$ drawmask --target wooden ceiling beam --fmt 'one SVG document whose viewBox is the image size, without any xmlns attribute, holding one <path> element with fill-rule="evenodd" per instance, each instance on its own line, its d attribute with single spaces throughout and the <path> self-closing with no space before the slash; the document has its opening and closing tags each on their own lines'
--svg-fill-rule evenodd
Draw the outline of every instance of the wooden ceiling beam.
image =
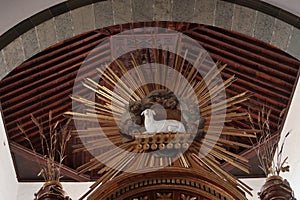
<svg viewBox="0 0 300 200">
<path fill-rule="evenodd" d="M 232 75 L 230 74 L 235 74 L 238 78 L 243 80 L 245 83 L 249 83 L 254 84 L 254 82 L 257 83 L 258 87 L 264 87 L 269 93 L 273 93 L 273 97 L 274 96 L 282 98 L 283 101 L 288 101 L 289 99 L 289 95 L 291 91 L 286 88 L 280 87 L 278 85 L 272 84 L 272 83 L 268 81 L 264 81 L 260 79 L 255 79 L 257 80 L 253 81 L 253 76 L 246 75 L 236 70 L 236 67 L 238 67 L 238 64 L 233 62 L 234 63 L 231 63 L 236 65 L 232 65 L 230 64 L 223 72 Z M 231 73 L 228 73 L 229 72 Z"/>
<path fill-rule="evenodd" d="M 37 127 L 34 124 L 31 120 L 30 116 L 28 116 L 27 120 L 23 123 L 20 122 L 20 124 L 29 137 L 32 137 L 36 135 L 39 135 Z M 51 110 L 53 114 L 53 117 L 52 121 L 53 120 L 63 119 L 62 113 L 63 113 L 69 110 L 71 106 L 71 104 L 63 104 L 63 106 L 52 107 Z M 22 134 L 17 126 L 18 121 L 15 125 L 10 131 L 10 139 L 19 142 L 23 141 L 24 139 L 23 137 L 19 138 Z M 44 109 L 44 113 L 43 111 L 40 115 L 33 115 L 36 117 L 41 118 L 46 117 L 49 115 L 49 111 L 48 109 Z M 47 128 L 48 126 L 44 127 Z M 54 116 L 58 116 L 56 117 L 54 117 Z"/>
<path fill-rule="evenodd" d="M 94 48 L 95 45 L 99 43 L 96 40 L 95 44 L 89 44 L 88 47 L 83 47 L 72 51 L 66 54 L 62 55 L 57 55 L 52 59 L 38 66 L 42 68 L 43 69 L 35 69 L 41 72 L 40 73 L 32 72 L 32 74 L 28 74 L 23 77 L 21 83 L 19 82 L 13 82 L 9 84 L 5 85 L 5 81 L 0 84 L 6 86 L 0 88 L 0 93 L 6 94 L 7 92 L 19 87 L 23 87 L 25 85 L 30 84 L 34 81 L 39 80 L 43 77 L 48 77 L 49 75 L 58 73 L 68 67 L 74 65 L 76 62 L 81 64 L 83 60 L 87 57 L 90 52 L 91 48 Z M 99 50 L 103 51 L 106 46 L 103 47 Z M 21 71 L 21 72 L 17 74 L 23 74 L 25 73 Z M 73 58 L 71 59 L 65 59 L 69 57 Z M 5 94 L 4 96 L 0 98 L 6 98 Z"/>
<path fill-rule="evenodd" d="M 27 79 L 31 79 L 27 81 L 30 84 L 16 85 L 11 85 L 15 90 L 11 90 L 6 86 L 2 87 L 4 94 L 1 98 L 3 108 L 7 107 L 10 105 L 16 106 L 13 100 L 18 101 L 21 99 L 23 100 L 29 97 L 34 98 L 37 89 L 38 90 L 44 91 L 49 88 L 53 87 L 53 83 L 57 84 L 64 81 L 61 79 L 66 79 L 67 77 L 74 76 L 76 77 L 78 68 L 82 65 L 82 62 L 87 55 L 86 52 L 85 54 L 75 57 L 68 61 L 66 61 L 55 66 L 55 68 L 49 65 L 49 72 L 37 79 L 32 80 L 31 78 L 25 78 L 23 82 Z M 104 53 L 109 52 L 105 49 L 100 49 Z M 9 101 L 6 101 L 6 99 L 11 99 L 12 97 L 16 97 Z M 24 93 L 20 95 L 16 95 L 16 93 Z M 74 74 L 70 72 L 77 72 Z M 37 95 L 41 95 L 38 92 Z M 99 55 L 98 57 L 103 56 Z"/>
<path fill-rule="evenodd" d="M 244 87 L 245 88 L 249 88 L 248 91 L 252 91 L 252 92 L 264 94 L 269 96 L 270 98 L 275 99 L 280 99 L 280 101 L 284 104 L 286 104 L 289 100 L 290 96 L 287 95 L 289 94 L 281 94 L 278 92 L 274 91 L 275 89 L 274 87 L 270 88 L 270 84 L 268 83 L 263 83 L 259 80 L 253 81 L 250 76 L 242 74 L 229 67 L 225 70 L 230 72 L 232 73 L 228 74 L 224 73 L 224 75 L 227 79 L 228 78 L 232 75 L 231 74 L 235 74 L 238 79 L 236 82 L 236 84 L 237 84 Z"/>
<path fill-rule="evenodd" d="M 262 64 L 255 60 L 251 60 L 245 57 L 242 57 L 240 53 L 238 51 L 234 53 L 231 52 L 227 50 L 223 50 L 222 48 L 218 47 L 219 43 L 214 43 L 210 44 L 206 41 L 211 39 L 210 38 L 206 36 L 201 36 L 201 38 L 198 38 L 199 42 L 200 46 L 201 45 L 210 52 L 232 60 L 237 61 L 242 64 L 241 67 L 246 67 L 247 65 L 249 71 L 254 71 L 251 73 L 256 73 L 257 76 L 261 76 L 261 78 L 264 78 L 268 80 L 273 80 L 273 81 L 286 87 L 292 87 L 292 85 L 290 82 L 294 80 L 295 76 L 292 76 L 283 72 L 279 71 L 275 69 Z M 272 73 L 272 77 L 268 74 L 266 74 L 271 72 Z"/>
<path fill-rule="evenodd" d="M 240 75 L 241 74 L 249 80 L 253 82 L 253 77 L 255 77 L 262 88 L 266 88 L 266 87 L 274 89 L 283 92 L 287 93 L 286 89 L 289 88 L 289 94 L 293 87 L 293 84 L 290 83 L 282 80 L 271 77 L 263 72 L 259 72 L 248 65 L 245 64 L 249 64 L 249 62 L 245 63 L 241 62 L 241 60 L 238 55 L 235 55 L 231 53 L 225 52 L 224 51 L 207 44 L 203 44 L 204 47 L 213 48 L 214 50 L 219 49 L 215 52 L 211 52 L 210 54 L 213 59 L 222 61 L 225 63 L 229 63 L 227 64 L 233 67 L 227 67 L 224 71 L 234 70 L 235 73 Z M 289 76 L 291 82 L 295 82 L 296 78 L 296 75 L 295 77 Z M 250 66 L 260 65 L 258 64 L 260 63 L 254 63 L 252 62 Z M 274 96 L 278 93 L 274 92 Z M 257 83 L 257 81 L 254 82 Z M 282 97 L 285 98 L 285 96 Z"/>
<path fill-rule="evenodd" d="M 270 115 L 270 118 L 273 119 L 279 119 L 279 115 L 282 111 L 282 108 L 281 110 L 277 107 L 273 105 L 269 104 L 267 104 L 264 102 L 258 101 L 257 98 L 253 97 L 250 97 L 248 101 L 240 104 L 238 105 L 243 107 L 243 111 L 248 111 L 248 109 L 251 109 L 253 111 L 259 111 L 264 107 L 267 109 L 271 109 L 272 111 Z M 233 85 L 231 86 L 235 88 L 225 90 L 227 95 L 228 93 L 230 97 L 237 95 L 241 93 L 242 92 L 236 92 L 238 91 L 234 89 L 238 87 L 234 87 L 239 85 Z M 251 106 L 251 105 L 255 105 L 256 106 Z"/>
<path fill-rule="evenodd" d="M 264 42 L 263 42 L 252 37 L 247 35 L 236 32 L 229 31 L 215 27 L 201 26 L 201 25 L 194 29 L 194 31 L 200 31 L 205 35 L 211 35 L 215 38 L 233 44 L 242 48 L 242 49 L 246 49 L 254 53 L 261 55 L 262 58 L 268 58 L 268 63 L 276 68 L 278 68 L 282 71 L 288 72 L 291 74 L 296 75 L 298 71 L 299 66 L 299 62 L 287 54 L 283 54 L 281 50 L 277 50 Z M 276 62 L 280 60 L 280 63 Z"/>
<path fill-rule="evenodd" d="M 71 102 L 71 100 L 69 96 L 72 94 L 73 89 L 79 88 L 83 86 L 79 85 L 76 85 L 76 86 L 65 89 L 60 92 L 52 94 L 49 94 L 50 98 L 43 99 L 39 101 L 35 104 L 28 105 L 26 108 L 26 112 L 22 111 L 21 113 L 17 112 L 12 112 L 11 116 L 7 116 L 10 117 L 17 119 L 15 120 L 10 121 L 6 124 L 10 131 L 11 132 L 18 131 L 18 129 L 16 126 L 17 123 L 22 121 L 26 121 L 26 117 L 27 118 L 27 122 L 22 123 L 25 125 L 31 124 L 30 116 L 24 116 L 23 117 L 22 113 L 30 113 L 34 115 L 40 117 L 49 115 L 47 114 L 49 113 L 45 111 L 51 109 L 51 110 L 55 109 L 57 106 L 58 108 L 62 105 L 64 105 L 68 102 L 72 103 Z M 89 70 L 87 65 L 86 70 L 84 74 L 78 77 L 76 77 L 80 80 L 78 81 L 83 80 L 84 76 L 95 75 L 95 71 L 94 70 L 90 71 L 96 67 L 91 65 L 90 69 Z M 84 87 L 78 92 L 83 93 L 87 93 L 84 91 L 90 91 Z M 13 135 L 12 138 L 14 138 L 19 135 Z M 63 84 L 58 84 L 61 86 L 65 84 L 66 83 L 61 83 Z M 42 106 L 39 104 L 45 105 L 47 106 Z M 72 85 L 74 84 L 68 84 L 70 85 L 68 86 Z M 5 114 L 6 112 L 8 110 L 5 110 Z M 49 92 L 48 90 L 47 93 Z"/>
<path fill-rule="evenodd" d="M 14 118 L 20 119 L 20 117 L 18 117 L 18 113 L 21 112 L 29 114 L 34 109 L 41 106 L 45 106 L 49 105 L 50 102 L 55 102 L 55 99 L 52 97 L 57 97 L 58 95 L 62 96 L 62 93 L 65 93 L 67 89 L 68 91 L 69 89 L 69 94 L 71 93 L 73 84 L 75 79 L 71 79 L 66 82 L 60 85 L 44 91 L 35 96 L 27 100 L 24 100 L 24 102 L 20 101 L 20 103 L 15 105 L 14 109 L 9 110 L 5 108 L 4 108 L 3 112 L 7 117 L 6 119 L 9 121 L 13 121 Z"/>
<path fill-rule="evenodd" d="M 21 72 L 14 74 L 13 75 L 6 78 L 1 81 L 4 85 L 14 84 L 15 80 L 20 78 L 25 75 L 34 75 L 34 71 L 38 70 L 41 71 L 41 69 L 47 69 L 48 64 L 49 65 L 53 65 L 53 63 L 58 62 L 62 59 L 64 59 L 68 56 L 71 56 L 77 53 L 79 53 L 83 51 L 87 51 L 95 46 L 105 39 L 106 38 L 101 38 L 101 34 L 99 32 L 98 34 L 90 36 L 76 42 L 68 44 L 66 44 L 66 42 L 59 43 L 59 44 L 56 49 L 52 50 L 46 54 L 44 53 L 40 53 L 38 57 L 28 61 L 21 65 L 20 68 Z M 92 41 L 96 39 L 98 39 L 96 41 Z"/>
<path fill-rule="evenodd" d="M 286 87 L 290 90 L 292 90 L 294 82 L 295 82 L 295 77 L 292 79 L 288 81 L 283 80 L 276 77 L 274 77 L 263 72 L 258 72 L 252 71 L 253 77 L 253 78 L 257 78 L 268 81 L 269 82 L 273 82 L 273 83 L 281 86 L 282 87 Z M 230 60 L 232 59 L 238 61 L 241 65 L 239 66 L 242 71 L 244 69 L 242 68 L 251 69 L 250 66 L 259 64 L 257 63 L 253 63 L 250 61 L 248 61 L 252 63 L 250 65 L 244 65 L 242 61 L 238 59 L 235 58 L 239 56 L 224 52 L 221 50 L 217 50 L 217 52 L 214 51 L 209 54 L 214 55 L 216 55 L 220 57 L 220 59 L 225 60 L 223 59 Z M 204 46 L 208 48 L 217 49 L 212 46 L 209 46 L 209 47 L 206 45 Z M 269 73 L 272 73 L 272 71 L 269 71 Z M 246 72 L 248 71 L 246 70 L 245 70 Z M 233 62 L 232 60 L 231 62 Z M 231 56 L 228 56 L 229 55 Z"/>
<path fill-rule="evenodd" d="M 15 98 L 15 100 L 12 104 L 10 101 L 8 106 L 8 104 L 5 104 L 1 107 L 3 107 L 3 111 L 9 120 L 20 112 L 28 112 L 33 106 L 42 104 L 44 100 L 48 101 L 53 99 L 52 95 L 53 96 L 55 96 L 62 92 L 63 94 L 68 88 L 72 88 L 77 72 L 78 71 L 74 71 L 68 73 L 63 76 L 62 75 L 54 85 L 53 82 L 49 82 L 39 87 L 37 87 L 33 89 L 29 92 L 24 93 Z M 26 94 L 29 93 L 29 95 Z"/>
<path fill-rule="evenodd" d="M 30 113 L 34 115 L 34 116 L 43 117 L 47 117 L 48 113 L 48 110 L 52 110 L 54 115 L 55 111 L 56 113 L 57 108 L 61 108 L 61 105 L 66 105 L 63 107 L 67 108 L 62 112 L 64 112 L 68 110 L 66 109 L 71 107 L 71 103 L 70 94 L 71 96 L 73 90 L 83 86 L 78 85 L 77 86 L 71 87 L 70 87 L 62 92 L 58 92 L 57 94 L 51 95 L 50 91 L 47 91 L 47 93 L 50 93 L 51 98 L 47 98 L 37 102 L 37 104 L 33 104 L 31 105 L 26 107 L 26 112 L 21 110 L 22 111 L 18 110 L 15 112 L 13 112 L 13 116 L 9 116 L 7 117 L 11 117 L 15 116 L 15 120 L 10 121 L 7 123 L 7 127 L 9 128 L 11 135 L 10 139 L 14 139 L 20 135 L 19 130 L 16 125 L 19 122 L 23 121 L 22 125 L 24 126 L 25 131 L 31 132 L 34 128 L 29 116 L 24 115 L 24 113 Z M 88 71 L 85 72 L 82 78 L 80 75 L 77 79 L 82 80 L 87 75 Z M 95 71 L 91 71 L 89 75 L 95 75 Z M 84 93 L 88 89 L 82 88 L 85 90 L 81 90 L 79 91 Z M 96 67 L 91 65 L 90 69 L 94 69 L 92 68 Z M 46 105 L 48 106 L 40 106 L 40 104 Z M 57 84 L 61 86 L 64 84 Z M 16 117 L 18 116 L 25 116 L 23 117 Z M 29 136 L 33 136 L 30 133 Z"/>
<path fill-rule="evenodd" d="M 55 96 L 56 98 L 59 93 L 66 93 L 67 89 L 70 96 L 71 92 L 70 88 L 73 88 L 73 84 L 76 76 L 77 74 L 77 66 L 73 69 L 75 70 L 68 71 L 68 70 L 60 75 L 58 79 L 54 79 L 41 86 L 31 90 L 26 96 L 19 95 L 19 97 L 15 97 L 15 99 L 17 99 L 19 103 L 13 104 L 13 106 L 8 106 L 7 104 L 3 103 L 2 107 L 4 112 L 7 116 L 9 118 L 19 114 L 17 113 L 20 112 L 23 107 L 27 110 L 26 112 L 36 105 L 32 103 L 34 99 L 38 99 L 39 100 L 35 103 L 38 105 L 43 103 L 46 105 L 49 103 L 43 101 L 53 101 L 53 100 Z M 25 98 L 29 95 L 29 99 Z M 78 63 L 79 66 L 82 63 Z M 45 98 L 48 96 L 50 98 Z"/>
</svg>

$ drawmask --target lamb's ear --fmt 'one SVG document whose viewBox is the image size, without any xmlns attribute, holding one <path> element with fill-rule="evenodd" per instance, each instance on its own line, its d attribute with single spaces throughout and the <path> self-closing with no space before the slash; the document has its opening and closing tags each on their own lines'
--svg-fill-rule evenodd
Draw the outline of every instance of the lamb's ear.
<svg viewBox="0 0 300 200">
<path fill-rule="evenodd" d="M 156 115 L 155 111 L 153 110 L 151 110 L 153 115 Z"/>
<path fill-rule="evenodd" d="M 145 114 L 145 109 L 141 114 L 141 116 Z"/>
</svg>

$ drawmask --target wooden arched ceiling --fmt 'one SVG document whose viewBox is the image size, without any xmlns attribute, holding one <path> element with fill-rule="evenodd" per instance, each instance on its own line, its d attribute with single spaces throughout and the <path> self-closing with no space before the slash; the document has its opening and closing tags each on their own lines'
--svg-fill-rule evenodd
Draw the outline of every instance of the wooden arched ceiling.
<svg viewBox="0 0 300 200">
<path fill-rule="evenodd" d="M 179 31 L 193 38 L 208 51 L 213 59 L 229 65 L 222 73 L 223 78 L 227 78 L 234 74 L 239 79 L 225 91 L 229 97 L 245 91 L 249 91 L 254 94 L 249 101 L 241 104 L 241 110 L 252 110 L 252 118 L 257 118 L 256 113 L 264 106 L 272 109 L 271 120 L 272 131 L 276 131 L 279 119 L 279 113 L 284 109 L 289 107 L 298 77 L 300 62 L 275 47 L 245 35 L 215 27 L 189 23 L 165 22 L 138 23 L 119 25 L 92 31 L 74 37 L 52 46 L 23 63 L 4 78 L 0 83 L 0 98 L 4 122 L 14 158 L 19 180 L 36 180 L 33 174 L 28 172 L 32 167 L 33 155 L 24 148 L 29 148 L 28 142 L 24 138 L 17 126 L 18 122 L 22 125 L 36 148 L 40 147 L 38 130 L 31 120 L 30 115 L 47 120 L 48 111 L 52 110 L 54 117 L 53 121 L 64 119 L 62 114 L 72 109 L 70 96 L 73 89 L 73 84 L 79 68 L 89 52 L 101 42 L 109 37 L 125 30 L 147 26 L 157 26 Z M 82 176 L 77 175 L 75 169 L 82 164 L 89 160 L 91 156 L 87 153 L 72 153 L 72 144 L 81 143 L 78 138 L 73 137 L 67 151 L 69 155 L 65 161 L 64 173 L 69 178 L 80 181 L 97 179 L 97 175 L 93 173 Z M 109 46 L 103 46 L 97 58 L 105 60 L 110 57 Z M 231 123 L 236 127 L 243 128 L 249 127 L 249 121 Z M 261 171 L 253 166 L 250 177 L 261 175 Z M 230 149 L 239 153 L 243 153 L 244 149 Z M 21 164 L 25 162 L 29 163 L 25 167 Z M 96 61 L 89 65 L 97 65 Z"/>
</svg>

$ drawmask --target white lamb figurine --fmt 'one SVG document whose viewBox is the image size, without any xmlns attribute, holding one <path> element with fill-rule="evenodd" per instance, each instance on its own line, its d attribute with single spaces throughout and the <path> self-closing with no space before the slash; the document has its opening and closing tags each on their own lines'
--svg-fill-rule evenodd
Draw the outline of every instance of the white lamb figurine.
<svg viewBox="0 0 300 200">
<path fill-rule="evenodd" d="M 153 117 L 154 114 L 155 116 L 155 112 L 153 110 L 149 109 L 145 109 L 141 114 L 142 115 L 146 116 L 145 117 L 144 123 L 145 127 L 147 133 L 151 133 L 168 132 L 185 132 L 185 128 L 183 124 L 179 121 L 175 120 L 162 120 L 156 121 Z"/>
</svg>

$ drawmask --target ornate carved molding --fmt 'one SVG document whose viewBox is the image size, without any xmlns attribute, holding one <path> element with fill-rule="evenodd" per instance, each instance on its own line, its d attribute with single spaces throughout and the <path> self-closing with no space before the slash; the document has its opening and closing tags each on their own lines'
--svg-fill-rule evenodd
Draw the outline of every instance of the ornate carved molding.
<svg viewBox="0 0 300 200">
<path fill-rule="evenodd" d="M 144 174 L 123 174 L 108 182 L 97 189 L 88 197 L 88 200 L 102 199 L 109 200 L 130 200 L 151 199 L 160 200 L 164 199 L 173 200 L 180 200 L 211 199 L 209 200 L 218 199 L 226 199 L 228 200 L 233 199 L 246 200 L 245 196 L 238 188 L 234 187 L 210 172 L 203 170 L 187 169 L 172 167 L 167 167 L 165 169 Z"/>
</svg>

